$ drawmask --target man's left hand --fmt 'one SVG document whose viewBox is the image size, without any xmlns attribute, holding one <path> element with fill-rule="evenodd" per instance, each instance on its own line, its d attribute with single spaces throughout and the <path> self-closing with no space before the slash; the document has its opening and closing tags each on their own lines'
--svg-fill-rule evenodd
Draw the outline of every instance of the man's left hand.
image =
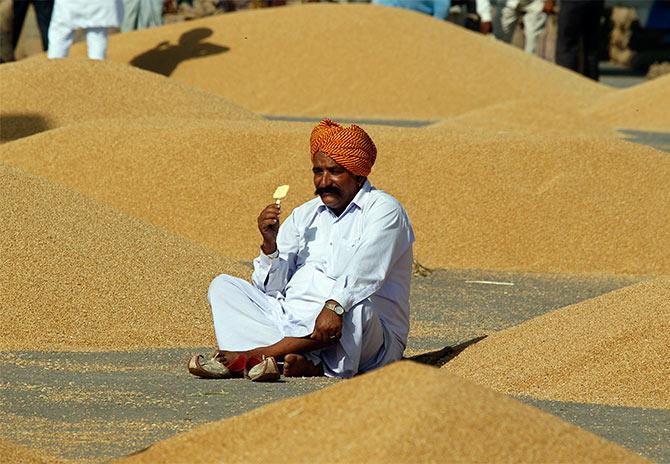
<svg viewBox="0 0 670 464">
<path fill-rule="evenodd" d="M 338 315 L 333 311 L 324 306 L 316 320 L 314 329 L 309 338 L 323 342 L 337 341 L 341 337 L 343 321 L 341 316 Z"/>
</svg>

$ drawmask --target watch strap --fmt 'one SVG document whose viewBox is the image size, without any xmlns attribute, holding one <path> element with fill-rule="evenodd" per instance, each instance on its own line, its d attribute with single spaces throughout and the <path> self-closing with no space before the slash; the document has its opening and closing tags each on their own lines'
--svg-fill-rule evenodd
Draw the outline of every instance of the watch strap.
<svg viewBox="0 0 670 464">
<path fill-rule="evenodd" d="M 346 312 L 342 306 L 338 303 L 332 302 L 326 302 L 325 307 L 334 312 L 338 315 L 341 316 Z"/>
</svg>

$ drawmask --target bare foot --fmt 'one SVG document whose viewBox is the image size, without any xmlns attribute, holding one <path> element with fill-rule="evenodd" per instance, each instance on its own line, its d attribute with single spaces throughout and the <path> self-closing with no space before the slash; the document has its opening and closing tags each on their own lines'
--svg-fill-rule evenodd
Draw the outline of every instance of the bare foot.
<svg viewBox="0 0 670 464">
<path fill-rule="evenodd" d="M 229 364 L 233 362 L 238 358 L 241 353 L 239 352 L 224 351 L 218 350 L 214 356 L 217 360 L 225 365 Z"/>
<path fill-rule="evenodd" d="M 243 352 L 217 351 L 214 357 L 221 363 L 233 372 L 240 372 L 244 371 L 247 362 L 248 356 Z"/>
<path fill-rule="evenodd" d="M 287 354 L 284 358 L 284 362 L 283 375 L 286 377 L 303 377 L 322 376 L 323 374 L 322 366 L 317 366 L 308 360 L 304 356 L 297 354 Z"/>
</svg>

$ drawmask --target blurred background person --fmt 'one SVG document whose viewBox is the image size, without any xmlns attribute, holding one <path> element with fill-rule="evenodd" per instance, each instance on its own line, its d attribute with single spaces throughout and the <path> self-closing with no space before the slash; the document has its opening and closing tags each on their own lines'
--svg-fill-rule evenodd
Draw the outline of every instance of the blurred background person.
<svg viewBox="0 0 670 464">
<path fill-rule="evenodd" d="M 479 26 L 479 31 L 483 34 L 488 34 L 493 32 L 492 17 L 492 6 L 490 0 L 476 0 L 475 4 L 476 6 L 476 12 L 479 18 L 480 23 Z"/>
<path fill-rule="evenodd" d="M 74 31 L 78 29 L 85 29 L 88 57 L 95 60 L 104 60 L 106 55 L 108 40 L 108 27 L 119 27 L 123 18 L 123 5 L 122 0 L 55 0 L 52 18 L 49 30 L 49 42 L 48 55 L 50 59 L 67 57 L 74 38 Z"/>
<path fill-rule="evenodd" d="M 598 66 L 599 56 L 601 18 L 604 8 L 604 0 L 561 0 L 558 18 L 558 33 L 556 47 L 556 63 L 594 80 L 599 80 L 599 70 Z"/>
<path fill-rule="evenodd" d="M 14 51 L 12 45 L 12 23 L 13 19 L 12 10 L 12 4 L 11 0 L 0 0 L 0 63 L 14 61 Z"/>
<path fill-rule="evenodd" d="M 48 50 L 48 32 L 54 6 L 54 0 L 13 0 L 12 43 L 12 47 L 15 52 L 17 46 L 28 10 L 31 4 L 34 8 L 41 37 L 42 45 L 44 51 Z"/>
<path fill-rule="evenodd" d="M 451 4 L 451 0 L 372 0 L 373 4 L 403 8 L 412 10 L 427 14 L 439 19 L 444 20 L 448 17 Z"/>
<path fill-rule="evenodd" d="M 121 32 L 128 32 L 133 30 L 142 29 L 159 26 L 163 24 L 163 18 L 164 0 L 123 0 L 124 8 L 124 17 L 121 26 Z"/>
<path fill-rule="evenodd" d="M 494 22 L 494 33 L 497 38 L 507 43 L 511 43 L 516 26 L 520 17 L 522 17 L 525 41 L 524 50 L 528 53 L 536 53 L 540 35 L 544 30 L 547 18 L 547 14 L 553 12 L 554 4 L 554 0 L 499 0 L 496 16 Z"/>
</svg>

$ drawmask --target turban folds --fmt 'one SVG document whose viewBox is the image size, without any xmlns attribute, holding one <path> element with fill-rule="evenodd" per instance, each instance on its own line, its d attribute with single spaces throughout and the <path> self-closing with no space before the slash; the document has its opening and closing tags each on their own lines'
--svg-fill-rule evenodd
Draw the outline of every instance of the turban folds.
<svg viewBox="0 0 670 464">
<path fill-rule="evenodd" d="M 344 127 L 326 118 L 318 124 L 312 131 L 310 141 L 311 157 L 313 161 L 316 153 L 320 151 L 326 154 L 337 163 L 355 175 L 367 176 L 370 172 L 376 158 L 377 150 L 372 140 L 364 130 L 353 124 L 349 127 Z"/>
</svg>

